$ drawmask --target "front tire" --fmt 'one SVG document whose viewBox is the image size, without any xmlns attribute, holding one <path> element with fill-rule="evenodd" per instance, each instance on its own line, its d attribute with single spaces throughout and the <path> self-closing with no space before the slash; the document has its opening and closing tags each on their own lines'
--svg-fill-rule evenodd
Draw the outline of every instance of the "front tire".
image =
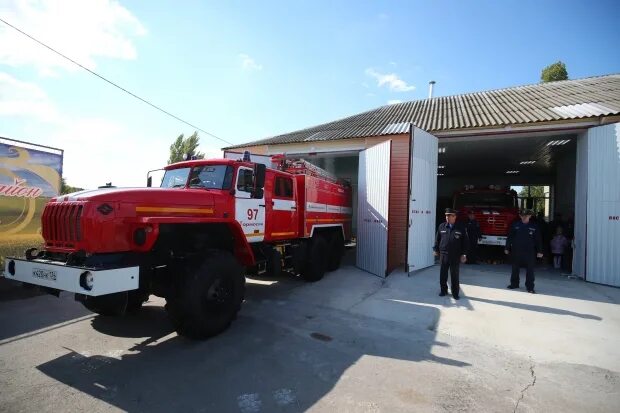
<svg viewBox="0 0 620 413">
<path fill-rule="evenodd" d="M 217 250 L 208 251 L 206 258 L 200 262 L 189 262 L 184 271 L 167 300 L 166 307 L 175 328 L 179 335 L 194 339 L 205 339 L 216 335 L 227 329 L 236 317 L 244 297 L 245 287 L 245 280 L 242 267 L 230 252 Z"/>
</svg>

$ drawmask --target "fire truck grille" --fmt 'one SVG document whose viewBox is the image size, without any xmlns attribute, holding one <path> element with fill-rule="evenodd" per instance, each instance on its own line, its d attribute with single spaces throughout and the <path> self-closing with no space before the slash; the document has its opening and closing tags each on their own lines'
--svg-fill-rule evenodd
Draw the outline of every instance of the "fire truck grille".
<svg viewBox="0 0 620 413">
<path fill-rule="evenodd" d="M 485 214 L 483 215 L 479 215 L 476 217 L 478 221 L 483 229 L 485 228 L 492 231 L 499 231 L 502 233 L 508 229 L 508 224 L 507 220 L 505 216 L 497 215 L 489 215 Z"/>
<path fill-rule="evenodd" d="M 45 209 L 42 216 L 43 234 L 47 246 L 60 247 L 73 247 L 72 242 L 78 242 L 82 240 L 82 230 L 81 219 L 83 211 L 83 205 L 79 203 L 62 203 L 58 204 L 48 204 Z"/>
</svg>

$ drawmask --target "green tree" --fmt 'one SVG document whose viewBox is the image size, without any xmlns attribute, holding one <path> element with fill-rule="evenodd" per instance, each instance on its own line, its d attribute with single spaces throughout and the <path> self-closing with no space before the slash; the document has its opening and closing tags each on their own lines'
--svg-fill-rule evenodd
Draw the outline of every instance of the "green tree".
<svg viewBox="0 0 620 413">
<path fill-rule="evenodd" d="M 546 67 L 542 70 L 541 77 L 541 82 L 550 82 L 562 80 L 568 80 L 568 74 L 566 69 L 566 65 L 562 61 L 558 61 Z"/>
<path fill-rule="evenodd" d="M 170 147 L 170 156 L 167 164 L 178 162 L 183 160 L 184 155 L 194 156 L 198 159 L 204 159 L 204 153 L 198 152 L 197 148 L 199 145 L 199 138 L 196 130 L 192 135 L 186 138 L 185 139 L 184 134 L 179 135 L 172 145 Z"/>
<path fill-rule="evenodd" d="M 65 179 L 66 178 L 62 177 L 61 182 L 61 189 L 60 194 L 62 195 L 71 193 L 81 191 L 84 189 L 82 188 L 74 187 L 67 184 Z"/>
</svg>

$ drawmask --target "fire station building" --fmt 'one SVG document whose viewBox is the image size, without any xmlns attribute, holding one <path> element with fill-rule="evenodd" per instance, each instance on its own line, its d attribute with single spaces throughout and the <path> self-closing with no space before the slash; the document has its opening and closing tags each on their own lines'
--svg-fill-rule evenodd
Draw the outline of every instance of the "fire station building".
<svg viewBox="0 0 620 413">
<path fill-rule="evenodd" d="M 432 246 L 435 229 L 444 207 L 451 206 L 452 194 L 466 186 L 542 186 L 547 189 L 541 200 L 547 218 L 559 212 L 566 218 L 574 216 L 574 234 L 573 273 L 589 282 L 620 286 L 620 139 L 620 74 L 523 86 L 451 96 L 436 97 L 385 106 L 331 122 L 260 140 L 225 148 L 225 155 L 230 157 L 247 150 L 253 154 L 301 157 L 350 182 L 353 188 L 353 228 L 357 243 L 357 266 L 379 276 L 385 276 L 398 267 L 413 271 L 433 265 Z"/>
</svg>

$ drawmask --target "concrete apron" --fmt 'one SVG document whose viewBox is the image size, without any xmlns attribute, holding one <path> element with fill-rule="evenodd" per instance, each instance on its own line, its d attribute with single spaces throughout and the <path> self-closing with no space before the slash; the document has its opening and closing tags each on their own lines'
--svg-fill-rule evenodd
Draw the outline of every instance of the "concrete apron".
<svg viewBox="0 0 620 413">
<path fill-rule="evenodd" d="M 525 292 L 523 269 L 520 290 L 508 290 L 510 266 L 481 266 L 460 266 L 461 299 L 457 301 L 449 296 L 439 298 L 438 265 L 413 274 L 409 277 L 404 273 L 394 273 L 388 277 L 385 285 L 351 310 L 368 316 L 415 324 L 420 327 L 433 328 L 439 332 L 500 346 L 541 359 L 591 365 L 620 371 L 620 357 L 616 357 L 620 342 L 620 316 L 618 304 L 620 300 L 620 289 L 588 283 L 545 270 L 538 270 L 536 278 L 536 295 Z M 426 311 L 429 307 L 440 311 Z"/>
</svg>

